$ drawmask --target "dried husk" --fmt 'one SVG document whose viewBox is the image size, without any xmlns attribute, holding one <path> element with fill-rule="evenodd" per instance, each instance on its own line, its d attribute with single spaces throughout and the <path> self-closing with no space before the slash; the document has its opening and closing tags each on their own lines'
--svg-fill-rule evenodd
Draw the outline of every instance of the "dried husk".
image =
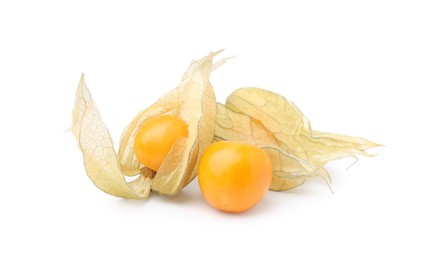
<svg viewBox="0 0 438 260">
<path fill-rule="evenodd" d="M 260 147 L 267 153 L 271 160 L 273 168 L 273 176 L 270 188 L 272 190 L 278 191 L 291 189 L 303 184 L 309 177 L 319 176 L 325 179 L 329 183 L 330 179 L 328 174 L 324 168 L 313 165 L 305 160 L 299 158 L 289 152 L 289 148 L 285 150 L 280 147 L 280 143 L 270 131 L 264 127 L 261 123 L 254 120 L 245 114 L 235 112 L 227 108 L 224 104 L 217 103 L 217 112 L 215 134 L 215 141 L 223 140 L 238 141 L 254 145 Z"/>
<path fill-rule="evenodd" d="M 280 95 L 260 88 L 242 88 L 233 92 L 227 99 L 225 106 L 218 105 L 218 114 L 216 124 L 216 139 L 240 141 L 251 143 L 260 147 L 266 147 L 278 151 L 269 153 L 275 169 L 283 169 L 278 171 L 274 170 L 273 181 L 270 188 L 274 190 L 285 190 L 299 186 L 308 178 L 314 176 L 322 176 L 328 181 L 329 177 L 323 166 L 329 161 L 349 157 L 354 157 L 358 154 L 366 156 L 371 156 L 366 150 L 379 145 L 362 138 L 316 131 L 312 131 L 309 121 L 293 103 Z M 284 179 L 293 175 L 294 182 L 279 181 Z M 285 161 L 290 161 L 287 167 L 276 165 L 281 162 L 282 166 Z"/>
<path fill-rule="evenodd" d="M 165 94 L 156 102 L 148 108 L 138 113 L 125 129 L 121 138 L 118 155 L 115 153 L 110 135 L 101 118 L 82 77 L 77 90 L 76 101 L 73 111 L 73 130 L 84 156 L 84 162 L 89 178 L 102 190 L 112 195 L 132 199 L 141 199 L 147 197 L 151 189 L 162 194 L 172 195 L 178 192 L 197 175 L 196 166 L 200 155 L 213 140 L 216 111 L 216 105 L 214 91 L 208 79 L 211 71 L 225 62 L 226 58 L 212 65 L 213 59 L 220 51 L 213 52 L 204 58 L 192 62 L 182 78 L 181 83 L 174 89 Z M 187 123 L 189 135 L 178 139 L 156 173 L 144 166 L 136 159 L 133 149 L 133 145 L 135 137 L 144 122 L 151 118 L 161 115 L 175 115 Z M 135 176 L 140 175 L 134 181 L 127 183 L 124 176 Z"/>
<path fill-rule="evenodd" d="M 117 156 L 113 147 L 113 143 L 107 128 L 102 121 L 100 114 L 93 100 L 85 82 L 84 76 L 82 75 L 77 89 L 75 102 L 72 116 L 73 122 L 71 129 L 77 140 L 80 148 L 83 154 L 83 159 L 87 174 L 96 186 L 105 192 L 115 196 L 131 199 L 142 199 L 147 197 L 150 191 L 147 187 L 150 182 L 150 178 L 147 173 L 141 174 L 140 178 L 128 184 L 118 166 Z M 140 184 L 146 189 L 139 188 Z"/>
</svg>

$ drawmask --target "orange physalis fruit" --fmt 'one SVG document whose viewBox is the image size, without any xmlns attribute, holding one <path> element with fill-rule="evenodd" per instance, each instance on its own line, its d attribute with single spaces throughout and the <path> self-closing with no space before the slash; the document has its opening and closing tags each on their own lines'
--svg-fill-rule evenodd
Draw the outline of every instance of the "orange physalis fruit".
<svg viewBox="0 0 438 260">
<path fill-rule="evenodd" d="M 163 115 L 147 120 L 141 128 L 136 137 L 134 143 L 134 152 L 138 160 L 147 167 L 155 171 L 158 171 L 164 159 L 171 149 L 174 144 L 181 136 L 186 137 L 188 136 L 188 126 L 183 120 L 177 117 L 168 115 Z"/>
<path fill-rule="evenodd" d="M 255 146 L 243 143 L 227 141 L 220 141 L 209 146 L 201 157 L 198 172 L 198 179 L 201 191 L 204 197 L 209 204 L 217 209 L 228 212 L 242 212 L 256 205 L 263 197 L 269 189 L 272 177 L 272 165 L 269 156 L 261 149 Z"/>
</svg>

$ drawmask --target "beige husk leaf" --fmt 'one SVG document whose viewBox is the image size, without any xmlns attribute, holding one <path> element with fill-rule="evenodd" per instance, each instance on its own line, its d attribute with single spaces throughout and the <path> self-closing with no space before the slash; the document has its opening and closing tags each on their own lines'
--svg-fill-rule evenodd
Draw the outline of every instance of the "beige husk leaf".
<svg viewBox="0 0 438 260">
<path fill-rule="evenodd" d="M 215 141 L 226 140 L 245 142 L 260 147 L 267 153 L 271 160 L 273 167 L 273 176 L 270 188 L 272 190 L 278 191 L 291 189 L 303 184 L 309 177 L 318 176 L 323 177 L 328 184 L 330 179 L 328 174 L 324 168 L 315 166 L 308 162 L 297 157 L 291 153 L 287 153 L 288 149 L 284 150 L 280 147 L 280 143 L 276 139 L 274 135 L 261 124 L 252 119 L 245 114 L 238 113 L 231 110 L 222 104 L 217 103 L 217 112 L 215 134 Z"/>
<path fill-rule="evenodd" d="M 329 161 L 349 157 L 353 157 L 357 154 L 371 156 L 365 151 L 379 145 L 362 138 L 347 136 L 343 135 L 312 131 L 309 121 L 294 104 L 281 95 L 265 90 L 257 88 L 242 88 L 233 92 L 227 99 L 226 106 L 218 105 L 218 114 L 216 122 L 215 139 L 241 141 L 252 143 L 260 147 L 270 148 L 269 156 L 273 162 L 274 170 L 273 179 L 270 189 L 275 190 L 284 190 L 293 188 L 301 184 L 311 176 L 320 176 L 329 181 L 329 176 L 322 166 Z M 285 181 L 293 178 L 294 181 Z"/>
<path fill-rule="evenodd" d="M 215 95 L 209 80 L 209 76 L 212 70 L 224 63 L 226 58 L 212 65 L 213 58 L 221 51 L 213 52 L 204 58 L 192 62 L 183 77 L 178 87 L 165 94 L 156 102 L 148 108 L 138 113 L 124 131 L 121 138 L 118 157 L 114 150 L 112 140 L 106 127 L 102 121 L 99 113 L 82 76 L 76 95 L 76 100 L 73 111 L 73 123 L 72 130 L 78 141 L 82 151 L 87 174 L 97 187 L 112 195 L 130 199 L 141 199 L 147 197 L 151 189 L 163 194 L 172 195 L 178 192 L 196 176 L 197 172 L 195 167 L 201 154 L 213 140 L 216 109 Z M 145 121 L 153 117 L 166 114 L 178 116 L 188 124 L 189 136 L 178 139 L 156 173 L 139 163 L 133 152 L 133 143 L 137 133 Z M 140 175 L 133 182 L 126 182 L 124 175 L 129 176 Z"/>
<path fill-rule="evenodd" d="M 148 196 L 150 189 L 146 188 L 150 185 L 150 179 L 146 171 L 137 179 L 128 184 L 118 167 L 117 157 L 113 147 L 113 143 L 107 128 L 102 121 L 100 114 L 85 83 L 84 77 L 82 74 L 77 90 L 72 119 L 73 118 L 72 131 L 78 142 L 83 154 L 83 159 L 87 174 L 96 186 L 102 190 L 112 195 L 132 199 L 142 199 Z"/>
</svg>

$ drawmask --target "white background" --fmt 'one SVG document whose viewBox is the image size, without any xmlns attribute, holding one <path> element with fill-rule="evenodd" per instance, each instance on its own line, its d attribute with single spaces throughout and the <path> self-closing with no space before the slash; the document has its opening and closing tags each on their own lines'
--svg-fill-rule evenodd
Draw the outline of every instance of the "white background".
<svg viewBox="0 0 438 260">
<path fill-rule="evenodd" d="M 342 1 L 335 1 L 229 1 L 135 1 L 0 1 L 0 148 L 1 154 L 0 203 L 0 259 L 226 259 L 358 259 L 437 259 L 438 224 L 437 203 L 438 193 L 437 148 L 437 94 L 432 93 L 438 84 L 438 9 L 436 1 Z M 122 130 L 137 112 L 151 104 L 167 91 L 175 87 L 190 61 L 225 47 L 221 57 L 239 55 L 210 76 L 219 102 L 238 87 L 257 86 L 282 94 L 294 102 L 311 121 L 314 129 L 365 137 L 386 146 L 372 151 L 377 157 L 363 158 L 348 170 L 353 158 L 327 164 L 333 179 L 333 195 L 322 180 L 315 179 L 292 191 L 279 193 L 269 192 L 260 204 L 244 214 L 227 214 L 214 210 L 203 201 L 196 180 L 175 197 L 162 197 L 155 194 L 145 201 L 129 201 L 109 196 L 94 187 L 84 172 L 81 154 L 72 134 L 63 132 L 70 127 L 75 90 L 82 72 L 117 146 Z"/>
</svg>

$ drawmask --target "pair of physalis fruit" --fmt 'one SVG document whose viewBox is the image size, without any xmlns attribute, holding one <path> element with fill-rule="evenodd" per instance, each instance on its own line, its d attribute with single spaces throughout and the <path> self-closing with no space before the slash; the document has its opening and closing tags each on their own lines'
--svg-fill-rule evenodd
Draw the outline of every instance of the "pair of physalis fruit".
<svg viewBox="0 0 438 260">
<path fill-rule="evenodd" d="M 310 177 L 319 176 L 330 182 L 329 175 L 323 166 L 329 161 L 358 154 L 368 156 L 367 149 L 379 146 L 365 139 L 311 130 L 308 120 L 293 103 L 282 96 L 269 91 L 257 88 L 242 88 L 235 91 L 228 97 L 225 104 L 216 103 L 214 92 L 209 80 L 211 71 L 223 64 L 227 59 L 213 63 L 213 58 L 220 52 L 214 52 L 201 59 L 192 62 L 183 77 L 178 87 L 168 92 L 148 108 L 138 113 L 122 133 L 118 154 L 114 150 L 112 140 L 107 128 L 101 119 L 100 115 L 82 76 L 77 91 L 73 114 L 72 130 L 77 139 L 82 152 L 87 174 L 97 187 L 109 194 L 129 199 L 146 199 L 152 190 L 164 195 L 175 195 L 197 176 L 201 192 L 208 203 L 218 209 L 229 212 L 242 212 L 256 205 L 263 197 L 269 189 L 279 191 L 292 189 L 302 184 Z M 126 176 L 138 176 L 133 180 L 128 182 Z"/>
<path fill-rule="evenodd" d="M 272 166 L 269 156 L 261 149 L 255 146 L 240 142 L 224 141 L 218 141 L 208 146 L 204 153 L 201 156 L 198 168 L 198 180 L 202 193 L 207 201 L 214 207 L 225 211 L 238 212 L 248 209 L 261 200 L 268 190 L 272 177 Z M 168 115 L 158 116 L 146 121 L 140 129 L 134 141 L 134 152 L 140 163 L 156 172 L 159 169 L 167 155 L 179 138 L 188 136 L 188 125 L 179 117 Z"/>
</svg>

